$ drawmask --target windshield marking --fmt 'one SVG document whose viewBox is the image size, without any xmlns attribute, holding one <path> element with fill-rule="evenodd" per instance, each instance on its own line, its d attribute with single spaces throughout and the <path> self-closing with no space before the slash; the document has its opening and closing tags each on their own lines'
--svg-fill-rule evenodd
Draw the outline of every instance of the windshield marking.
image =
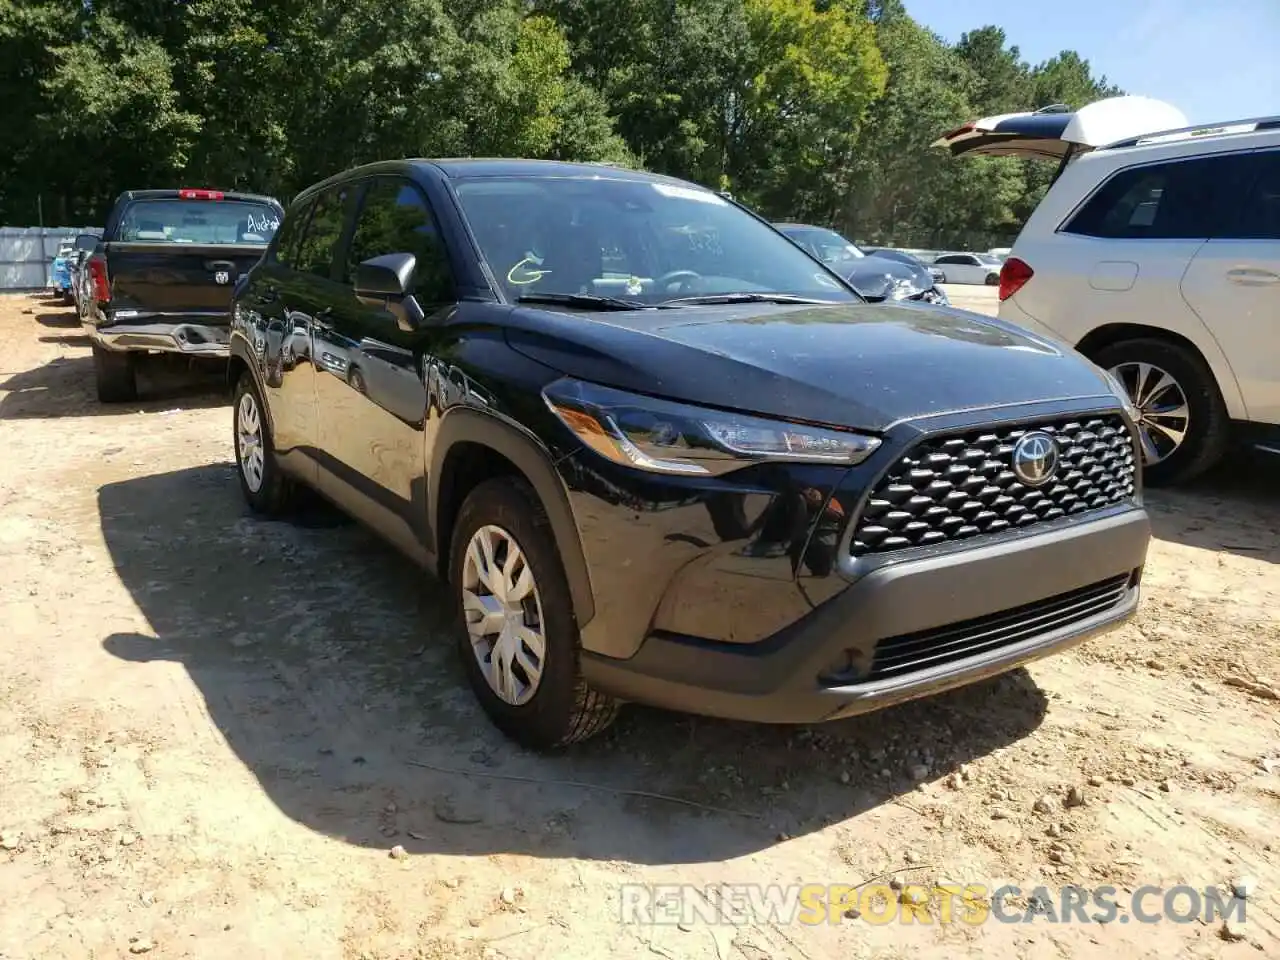
<svg viewBox="0 0 1280 960">
<path fill-rule="evenodd" d="M 554 271 L 548 270 L 528 270 L 517 276 L 518 271 L 527 264 L 531 263 L 539 267 L 543 264 L 543 259 L 532 255 L 528 255 L 511 267 L 507 274 L 507 281 L 513 285 L 532 285 Z"/>
</svg>

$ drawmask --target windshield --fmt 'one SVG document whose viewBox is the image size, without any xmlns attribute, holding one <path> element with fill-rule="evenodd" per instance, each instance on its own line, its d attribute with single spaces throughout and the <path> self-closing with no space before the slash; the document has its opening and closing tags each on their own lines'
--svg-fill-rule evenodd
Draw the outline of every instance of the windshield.
<svg viewBox="0 0 1280 960">
<path fill-rule="evenodd" d="M 699 188 L 655 182 L 607 178 L 489 177 L 453 181 L 456 195 L 482 253 L 509 298 L 551 294 L 607 296 L 651 305 L 676 298 L 738 293 L 770 293 L 833 301 L 855 301 L 856 296 L 786 239 L 715 193 Z"/>
<path fill-rule="evenodd" d="M 993 266 L 1002 266 L 1002 261 L 997 257 L 992 255 L 980 254 L 976 257 L 982 265 Z"/>
<path fill-rule="evenodd" d="M 118 238 L 126 242 L 162 242 L 208 244 L 268 244 L 280 223 L 279 211 L 268 204 L 250 201 L 164 199 L 135 201 L 126 210 L 120 222 Z"/>
</svg>

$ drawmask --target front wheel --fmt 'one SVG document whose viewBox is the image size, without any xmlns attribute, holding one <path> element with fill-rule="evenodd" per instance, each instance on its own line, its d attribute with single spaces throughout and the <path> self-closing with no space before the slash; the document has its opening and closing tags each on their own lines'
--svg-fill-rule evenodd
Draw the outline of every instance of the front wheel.
<svg viewBox="0 0 1280 960">
<path fill-rule="evenodd" d="M 1000 282 L 999 274 L 991 273 L 986 276 L 985 281 L 985 286 L 998 286 Z"/>
<path fill-rule="evenodd" d="M 603 730 L 616 718 L 618 701 L 590 688 L 581 674 L 579 635 L 566 579 L 547 517 L 535 493 L 522 481 L 499 477 L 476 486 L 458 514 L 451 546 L 449 584 L 459 612 L 458 647 L 470 685 L 491 721 L 510 738 L 532 749 L 549 750 L 587 739 Z"/>
<path fill-rule="evenodd" d="M 1224 456 L 1229 440 L 1229 417 L 1212 371 L 1199 355 L 1177 343 L 1155 339 L 1135 339 L 1112 344 L 1097 351 L 1092 359 L 1119 379 L 1139 413 L 1138 427 L 1145 437 L 1144 476 L 1150 486 L 1170 485 L 1189 481 L 1214 466 Z"/>
<path fill-rule="evenodd" d="M 233 415 L 234 441 L 240 486 L 245 500 L 253 511 L 266 517 L 278 517 L 288 512 L 293 505 L 296 489 L 293 481 L 282 472 L 277 463 L 265 408 L 255 382 L 249 372 L 243 372 L 237 383 L 233 396 Z"/>
</svg>

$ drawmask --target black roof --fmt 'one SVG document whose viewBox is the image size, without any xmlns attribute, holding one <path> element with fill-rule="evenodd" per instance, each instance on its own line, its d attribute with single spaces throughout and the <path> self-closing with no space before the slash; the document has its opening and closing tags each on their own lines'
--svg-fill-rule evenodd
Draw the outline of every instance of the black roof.
<svg viewBox="0 0 1280 960">
<path fill-rule="evenodd" d="M 324 188 L 353 178 L 377 174 L 406 173 L 409 167 L 432 167 L 448 179 L 495 177 L 554 178 L 577 178 L 660 183 L 715 192 L 699 184 L 664 175 L 603 163 L 586 163 L 516 158 L 405 158 L 372 162 L 342 171 L 306 187 L 293 198 L 294 203 Z"/>
</svg>

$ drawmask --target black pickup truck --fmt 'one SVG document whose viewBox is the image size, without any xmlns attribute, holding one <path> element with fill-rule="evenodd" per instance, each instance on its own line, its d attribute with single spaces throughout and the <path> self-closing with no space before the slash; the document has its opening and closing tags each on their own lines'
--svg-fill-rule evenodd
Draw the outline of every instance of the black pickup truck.
<svg viewBox="0 0 1280 960">
<path fill-rule="evenodd" d="M 160 352 L 225 362 L 228 357 L 229 309 L 236 280 L 259 260 L 283 218 L 283 208 L 275 198 L 253 194 L 203 189 L 128 190 L 119 196 L 108 219 L 101 244 L 86 263 L 91 294 L 83 325 L 92 342 L 98 397 L 103 402 L 126 402 L 137 398 L 136 358 L 140 353 Z"/>
</svg>

